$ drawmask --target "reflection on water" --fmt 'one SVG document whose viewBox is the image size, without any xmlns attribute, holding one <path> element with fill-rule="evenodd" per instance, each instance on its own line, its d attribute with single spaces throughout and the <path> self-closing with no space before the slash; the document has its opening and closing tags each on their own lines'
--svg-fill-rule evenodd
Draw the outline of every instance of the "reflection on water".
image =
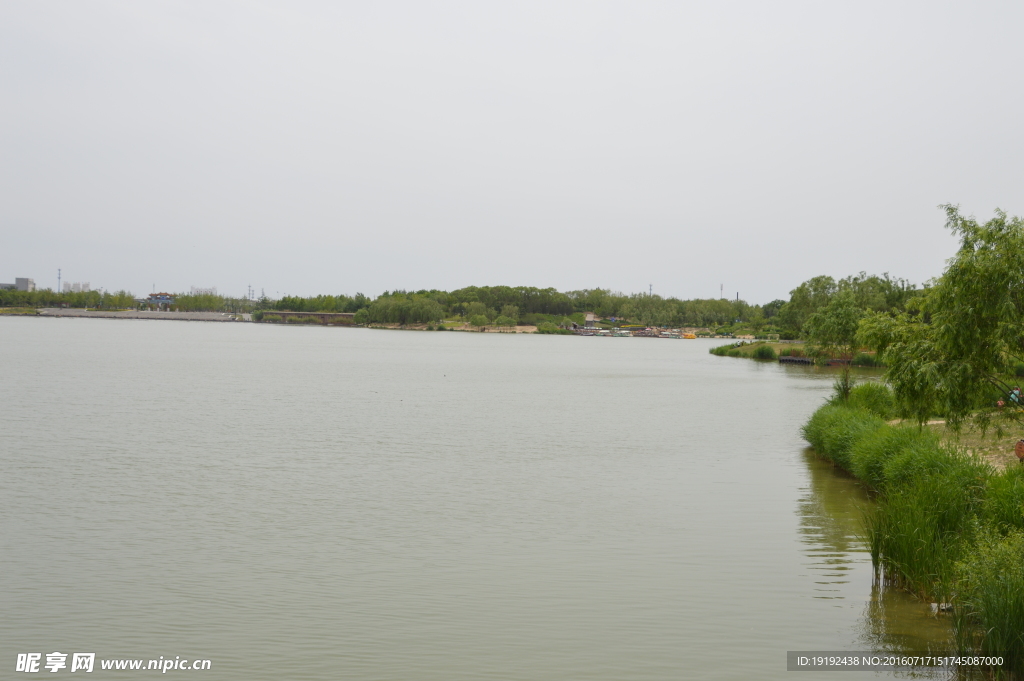
<svg viewBox="0 0 1024 681">
<path fill-rule="evenodd" d="M 811 559 L 808 566 L 816 577 L 816 598 L 831 599 L 843 599 L 842 591 L 837 586 L 849 583 L 848 574 L 854 565 L 870 562 L 870 555 L 866 553 L 863 538 L 862 508 L 870 502 L 866 493 L 854 480 L 807 450 L 803 453 L 809 472 L 809 487 L 798 501 L 801 541 L 806 546 L 805 553 Z"/>
<path fill-rule="evenodd" d="M 874 503 L 870 496 L 854 478 L 817 457 L 808 449 L 803 453 L 809 476 L 809 485 L 798 501 L 801 540 L 808 560 L 807 566 L 815 576 L 816 599 L 845 599 L 841 585 L 848 584 L 850 571 L 871 561 L 864 535 L 864 511 Z M 932 615 L 929 605 L 900 590 L 884 584 L 876 579 L 867 594 L 859 634 L 851 645 L 861 650 L 897 654 L 921 653 L 946 654 L 954 650 L 950 617 Z M 902 672 L 901 676 L 928 677 L 924 672 Z"/>
</svg>

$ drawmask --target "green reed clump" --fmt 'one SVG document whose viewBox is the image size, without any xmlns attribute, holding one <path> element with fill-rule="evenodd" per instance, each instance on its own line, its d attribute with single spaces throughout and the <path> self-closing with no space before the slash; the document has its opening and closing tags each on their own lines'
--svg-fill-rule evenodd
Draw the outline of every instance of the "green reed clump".
<svg viewBox="0 0 1024 681">
<path fill-rule="evenodd" d="M 731 351 L 735 349 L 735 344 L 728 344 L 708 349 L 709 353 L 718 356 L 728 356 Z"/>
<path fill-rule="evenodd" d="M 1005 668 L 1018 674 L 1024 673 L 1024 581 L 1024 533 L 1016 530 L 1004 537 L 989 530 L 981 530 L 971 552 L 955 565 L 963 618 L 973 625 L 969 633 L 977 651 L 983 654 L 998 654 L 1005 657 Z"/>
<path fill-rule="evenodd" d="M 926 598 L 953 603 L 953 630 L 961 651 L 1003 655 L 1007 665 L 996 673 L 1010 671 L 1024 675 L 1024 468 L 1016 467 L 1000 472 L 958 448 L 942 444 L 937 434 L 922 428 L 890 426 L 865 406 L 851 407 L 858 400 L 852 396 L 845 404 L 835 399 L 818 410 L 803 428 L 804 436 L 820 454 L 842 465 L 879 492 L 877 505 L 865 514 L 867 536 L 874 564 L 886 580 Z M 880 391 L 860 387 L 864 404 L 875 404 Z"/>
<path fill-rule="evenodd" d="M 258 321 L 273 323 L 281 322 L 282 318 L 280 315 L 273 314 L 269 314 L 263 313 Z"/>
<path fill-rule="evenodd" d="M 779 357 L 771 346 L 765 344 L 761 344 L 754 348 L 752 355 L 754 359 L 767 360 L 775 360 Z"/>
<path fill-rule="evenodd" d="M 802 429 L 804 438 L 811 444 L 818 453 L 846 470 L 851 470 L 851 452 L 856 442 L 881 428 L 886 427 L 885 421 L 867 410 L 831 404 L 819 409 Z"/>
<path fill-rule="evenodd" d="M 851 364 L 855 366 L 870 367 L 876 367 L 885 366 L 882 362 L 878 360 L 877 356 L 862 352 L 855 355 L 851 361 Z"/>
<path fill-rule="evenodd" d="M 990 477 L 981 510 L 981 518 L 985 525 L 993 528 L 997 531 L 1003 533 L 1013 530 L 1024 530 L 1024 467 L 1015 466 Z"/>
<path fill-rule="evenodd" d="M 882 382 L 870 381 L 853 386 L 850 390 L 846 405 L 855 408 L 863 408 L 887 420 L 894 418 L 897 414 L 897 405 L 895 396 L 891 389 Z"/>
<path fill-rule="evenodd" d="M 887 426 L 878 429 L 855 442 L 851 450 L 851 472 L 877 490 L 882 488 L 886 482 L 885 466 L 889 461 L 910 451 L 918 452 L 935 451 L 939 446 L 939 438 L 933 431 L 910 426 L 895 427 Z"/>
<path fill-rule="evenodd" d="M 972 546 L 972 528 L 981 505 L 990 469 L 986 465 L 968 457 L 947 451 L 950 461 L 937 471 L 930 472 L 898 487 L 886 481 L 883 494 L 873 513 L 867 515 L 867 530 L 873 560 L 887 578 L 921 595 L 942 600 L 949 597 L 943 588 L 948 582 L 955 563 L 963 558 Z"/>
<path fill-rule="evenodd" d="M 947 445 L 936 444 L 932 446 L 909 447 L 898 452 L 882 465 L 882 473 L 885 485 L 894 490 L 913 484 L 917 480 L 928 476 L 960 474 L 970 468 L 974 474 L 980 475 L 982 470 L 990 470 L 987 464 L 967 455 L 957 448 Z"/>
</svg>

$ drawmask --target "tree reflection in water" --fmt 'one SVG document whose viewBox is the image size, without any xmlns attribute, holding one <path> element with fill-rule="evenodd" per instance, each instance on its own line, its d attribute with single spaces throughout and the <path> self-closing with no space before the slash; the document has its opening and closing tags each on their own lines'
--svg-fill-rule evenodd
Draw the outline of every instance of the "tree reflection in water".
<svg viewBox="0 0 1024 681">
<path fill-rule="evenodd" d="M 799 501 L 800 532 L 815 580 L 815 598 L 842 599 L 848 595 L 851 572 L 871 561 L 864 535 L 864 514 L 874 502 L 861 485 L 852 477 L 817 457 L 808 449 L 803 453 L 809 476 L 809 488 Z M 893 654 L 926 653 L 947 655 L 955 649 L 952 633 L 951 618 L 945 615 L 933 616 L 929 605 L 896 588 L 875 579 L 865 597 L 866 601 L 859 633 L 846 648 Z M 912 678 L 947 678 L 949 674 L 942 669 L 933 672 L 915 671 L 900 672 L 896 676 Z"/>
</svg>

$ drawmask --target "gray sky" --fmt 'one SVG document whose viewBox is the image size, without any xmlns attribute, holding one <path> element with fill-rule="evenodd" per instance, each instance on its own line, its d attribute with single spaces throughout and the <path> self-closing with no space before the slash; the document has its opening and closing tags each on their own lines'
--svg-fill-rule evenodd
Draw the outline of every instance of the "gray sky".
<svg viewBox="0 0 1024 681">
<path fill-rule="evenodd" d="M 54 288 L 58 266 L 66 279 L 141 292 L 208 286 L 240 296 L 248 283 L 272 296 L 508 284 L 655 292 L 687 298 L 725 295 L 762 303 L 781 296 L 812 275 L 890 272 L 919 282 L 939 274 L 955 245 L 936 206 L 949 201 L 986 220 L 996 207 L 1023 214 L 1021 4 L 1010 2 L 488 2 L 129 2 L 6 0 L 0 8 L 0 282 L 25 275 Z"/>
</svg>

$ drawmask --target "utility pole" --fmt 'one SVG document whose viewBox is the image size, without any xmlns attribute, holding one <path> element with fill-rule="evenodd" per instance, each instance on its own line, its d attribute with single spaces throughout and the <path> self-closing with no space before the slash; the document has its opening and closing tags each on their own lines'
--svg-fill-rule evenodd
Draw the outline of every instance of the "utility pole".
<svg viewBox="0 0 1024 681">
<path fill-rule="evenodd" d="M 649 284 L 649 296 L 652 296 L 653 294 L 653 284 Z"/>
<path fill-rule="evenodd" d="M 61 291 L 61 270 L 62 269 L 58 268 L 58 282 L 57 293 L 59 294 Z"/>
<path fill-rule="evenodd" d="M 720 299 L 724 299 L 724 284 L 720 284 Z"/>
</svg>

